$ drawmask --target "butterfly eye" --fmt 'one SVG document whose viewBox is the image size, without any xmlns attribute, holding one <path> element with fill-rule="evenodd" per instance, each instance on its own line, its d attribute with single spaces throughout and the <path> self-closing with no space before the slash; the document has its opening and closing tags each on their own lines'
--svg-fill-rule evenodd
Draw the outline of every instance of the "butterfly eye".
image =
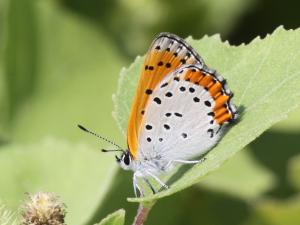
<svg viewBox="0 0 300 225">
<path fill-rule="evenodd" d="M 124 164 L 128 166 L 130 163 L 130 158 L 129 154 L 125 154 L 123 158 Z"/>
</svg>

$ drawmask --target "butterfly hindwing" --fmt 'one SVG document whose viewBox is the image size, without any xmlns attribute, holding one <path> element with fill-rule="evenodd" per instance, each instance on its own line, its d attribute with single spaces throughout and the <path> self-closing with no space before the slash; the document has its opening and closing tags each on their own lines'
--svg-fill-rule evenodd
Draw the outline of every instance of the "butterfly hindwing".
<svg viewBox="0 0 300 225">
<path fill-rule="evenodd" d="M 147 53 L 135 96 L 132 106 L 129 119 L 127 136 L 128 134 L 128 147 L 133 158 L 136 158 L 137 152 L 138 142 L 141 124 L 146 110 L 145 108 L 149 98 L 158 84 L 162 80 L 169 74 L 181 66 L 186 65 L 198 64 L 200 67 L 204 65 L 203 61 L 199 55 L 182 39 L 173 34 L 165 33 L 161 33 L 154 41 Z"/>
<path fill-rule="evenodd" d="M 156 87 L 151 94 L 147 103 L 143 121 L 141 125 L 138 147 L 139 149 L 137 158 L 141 160 L 152 158 L 160 158 L 160 162 L 167 162 L 173 160 L 182 160 L 201 155 L 215 145 L 221 136 L 223 129 L 223 124 L 227 123 L 235 119 L 237 115 L 235 108 L 230 101 L 232 94 L 228 88 L 224 79 L 214 71 L 197 64 L 183 66 L 174 71 L 164 78 Z"/>
</svg>

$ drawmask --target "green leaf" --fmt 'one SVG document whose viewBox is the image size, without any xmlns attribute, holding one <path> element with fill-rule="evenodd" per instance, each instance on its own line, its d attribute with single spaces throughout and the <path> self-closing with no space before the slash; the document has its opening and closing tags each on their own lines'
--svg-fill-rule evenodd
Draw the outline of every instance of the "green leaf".
<svg viewBox="0 0 300 225">
<path fill-rule="evenodd" d="M 116 171 L 114 160 L 110 155 L 103 155 L 99 149 L 92 148 L 85 144 L 71 144 L 67 142 L 52 138 L 48 138 L 33 145 L 9 145 L 5 146 L 0 149 L 0 170 L 5 174 L 0 177 L 0 197 L 11 209 L 17 209 L 19 205 L 25 197 L 24 192 L 34 193 L 41 191 L 51 192 L 56 193 L 67 206 L 67 215 L 66 220 L 67 224 L 72 224 L 77 225 L 87 223 L 105 197 L 109 189 L 113 177 Z"/>
<path fill-rule="evenodd" d="M 111 214 L 110 214 L 99 223 L 96 225 L 123 225 L 125 221 L 125 210 L 121 209 L 117 211 Z"/>
<path fill-rule="evenodd" d="M 199 41 L 189 38 L 188 41 L 202 56 L 208 65 L 216 69 L 227 79 L 230 88 L 235 94 L 233 101 L 239 108 L 241 112 L 241 116 L 240 121 L 231 128 L 220 142 L 207 156 L 207 160 L 200 165 L 196 165 L 182 175 L 180 179 L 171 184 L 171 188 L 155 195 L 137 199 L 128 199 L 135 202 L 144 201 L 152 201 L 173 194 L 198 182 L 208 173 L 220 167 L 223 163 L 273 125 L 286 117 L 288 113 L 298 107 L 300 103 L 300 94 L 298 90 L 300 83 L 300 50 L 298 46 L 300 45 L 300 29 L 288 31 L 280 27 L 270 35 L 263 39 L 257 38 L 247 45 L 235 46 L 230 46 L 227 42 L 223 43 L 218 35 L 210 37 L 206 36 Z M 114 115 L 120 127 L 124 132 L 126 126 L 126 122 L 129 114 L 130 102 L 133 96 L 140 69 L 142 68 L 143 58 L 137 58 L 135 62 L 127 69 L 123 69 L 120 76 L 119 85 L 116 95 L 114 96 L 115 108 Z"/>
<path fill-rule="evenodd" d="M 198 184 L 199 187 L 226 193 L 246 200 L 255 200 L 263 194 L 273 188 L 275 184 L 275 176 L 265 167 L 261 164 L 253 157 L 248 149 L 244 149 L 243 151 L 239 152 L 235 155 L 229 160 L 224 163 L 219 169 L 213 172 L 208 176 L 204 180 Z"/>
<path fill-rule="evenodd" d="M 206 225 L 242 225 L 246 218 L 250 215 L 251 209 L 249 202 L 242 201 L 242 199 L 236 198 L 228 195 L 213 191 L 192 187 L 172 196 L 171 198 L 167 198 L 161 199 L 157 205 L 152 210 L 147 220 L 147 224 L 165 224 L 180 225 L 184 224 L 193 225 L 197 225 L 201 224 Z M 129 218 L 127 214 L 125 218 Z"/>
<path fill-rule="evenodd" d="M 288 173 L 289 179 L 293 186 L 294 187 L 298 190 L 300 191 L 300 155 L 296 155 L 298 156 L 294 156 L 289 162 L 288 167 Z"/>
<path fill-rule="evenodd" d="M 91 138 L 78 131 L 77 124 L 81 123 L 93 129 L 98 128 L 102 134 L 115 140 L 119 137 L 117 128 L 111 114 L 113 106 L 111 100 L 111 96 L 117 82 L 117 78 L 119 69 L 123 63 L 123 59 L 118 56 L 116 49 L 109 40 L 90 23 L 68 11 L 54 1 L 34 1 L 34 11 L 36 19 L 36 30 L 37 45 L 36 50 L 39 56 L 35 63 L 38 67 L 35 84 L 35 89 L 31 96 L 18 110 L 13 119 L 12 126 L 12 131 L 13 139 L 20 142 L 35 142 L 50 134 L 59 137 L 64 137 L 71 140 L 83 139 L 92 141 Z"/>
<path fill-rule="evenodd" d="M 127 121 L 129 116 L 131 103 L 133 99 L 141 70 L 142 66 L 142 63 L 144 59 L 138 56 L 134 62 L 128 69 L 124 68 L 121 70 L 119 78 L 118 87 L 116 92 L 113 96 L 114 108 L 113 115 L 116 121 L 119 128 L 125 137 L 126 131 Z"/>
<path fill-rule="evenodd" d="M 119 45 L 123 47 L 126 53 L 134 56 L 145 49 L 155 33 L 166 30 L 171 31 L 185 36 L 191 33 L 199 37 L 205 34 L 220 32 L 228 35 L 238 22 L 240 17 L 257 4 L 258 0 L 228 0 L 224 1 L 214 0 L 187 0 L 183 2 L 180 0 L 168 0 L 162 1 L 158 0 L 146 1 L 148 0 L 134 1 L 124 1 L 116 3 L 109 1 L 106 2 L 90 1 L 88 5 L 83 1 L 79 1 L 65 0 L 72 9 L 80 12 L 88 16 L 98 22 L 102 25 L 108 27 L 111 32 L 112 38 L 118 40 Z M 120 31 L 124 29 L 125 26 L 127 30 L 120 35 Z M 219 15 L 223 15 L 221 20 Z M 195 24 L 197 24 L 197 28 L 195 30 Z M 184 5 L 184 10 L 181 9 Z"/>
<path fill-rule="evenodd" d="M 119 132 L 111 115 L 113 106 L 111 99 L 112 91 L 116 84 L 119 69 L 124 62 L 119 56 L 116 48 L 107 37 L 91 23 L 65 9 L 62 5 L 55 1 L 47 1 L 29 0 L 34 19 L 34 29 L 36 40 L 36 49 L 31 49 L 27 51 L 37 51 L 38 57 L 32 59 L 34 64 L 38 68 L 35 75 L 35 88 L 28 97 L 17 108 L 10 125 L 12 132 L 11 141 L 0 151 L 1 171 L 5 171 L 5 176 L 0 177 L 0 196 L 12 207 L 16 208 L 24 197 L 24 192 L 49 191 L 57 193 L 68 206 L 67 224 L 83 224 L 89 222 L 101 205 L 103 199 L 110 190 L 111 181 L 115 179 L 116 164 L 112 155 L 102 154 L 99 150 L 99 141 L 79 130 L 76 126 L 79 122 L 93 129 L 92 125 L 105 136 L 117 140 Z M 20 33 L 21 39 L 25 21 L 10 16 L 10 24 L 17 24 L 11 29 L 11 33 Z M 97 146 L 97 150 L 85 145 L 72 145 L 66 141 L 62 141 L 63 138 L 74 141 L 85 140 L 92 144 Z M 20 44 L 12 45 L 7 51 L 15 51 L 25 53 L 23 44 L 27 40 L 18 40 Z M 20 14 L 25 13 L 29 18 L 28 11 L 22 12 L 16 4 L 8 9 L 19 18 Z M 15 68 L 18 77 L 26 79 L 20 68 Z M 15 66 L 22 67 L 22 60 Z M 8 87 L 6 83 L 1 83 L 0 86 Z M 58 140 L 50 137 L 61 137 Z M 49 141 L 41 141 L 49 137 Z M 10 99 L 5 95 L 4 100 Z M 1 107 L 5 108 L 1 101 Z M 30 48 L 30 44 L 25 48 Z M 24 83 L 25 87 L 28 80 Z"/>
<path fill-rule="evenodd" d="M 4 67 L 4 61 L 5 39 L 6 17 L 7 9 L 7 0 L 0 0 L 0 145 L 4 138 L 5 139 L 6 139 L 7 133 L 6 129 L 8 124 L 9 116 L 9 101 L 7 91 L 7 81 L 5 76 Z"/>
<path fill-rule="evenodd" d="M 258 202 L 255 206 L 254 210 L 254 214 L 250 217 L 248 222 L 244 223 L 246 225 L 298 225 L 300 220 L 300 196 L 296 195 L 286 200 L 277 200 L 271 199 Z"/>
<path fill-rule="evenodd" d="M 272 127 L 272 130 L 276 131 L 287 132 L 291 132 L 295 133 L 300 132 L 300 108 L 297 109 L 289 114 L 288 119 L 282 121 Z"/>
<path fill-rule="evenodd" d="M 6 81 L 4 75 L 4 71 L 3 66 L 1 60 L 0 62 L 0 145 L 7 137 L 7 131 L 6 129 L 8 124 L 9 112 L 8 107 L 9 109 L 9 102 L 7 98 Z"/>
<path fill-rule="evenodd" d="M 7 16 L 7 26 L 5 39 L 6 43 L 5 50 L 5 74 L 8 86 L 9 99 L 10 103 L 10 114 L 14 114 L 18 108 L 20 104 L 23 104 L 33 91 L 35 84 L 37 73 L 37 66 L 36 62 L 38 57 L 36 48 L 37 46 L 36 16 L 33 3 L 35 0 L 18 1 L 18 0 L 9 1 Z"/>
<path fill-rule="evenodd" d="M 16 213 L 14 213 L 10 210 L 0 201 L 0 225 L 15 225 L 20 224 L 17 222 Z"/>
</svg>

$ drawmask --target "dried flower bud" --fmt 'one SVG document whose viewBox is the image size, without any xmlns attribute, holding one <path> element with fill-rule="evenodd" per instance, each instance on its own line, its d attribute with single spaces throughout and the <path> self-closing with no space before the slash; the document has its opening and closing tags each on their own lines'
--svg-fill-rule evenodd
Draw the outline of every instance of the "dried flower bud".
<svg viewBox="0 0 300 225">
<path fill-rule="evenodd" d="M 25 202 L 22 217 L 22 225 L 65 225 L 64 220 L 66 212 L 64 204 L 60 200 L 58 196 L 52 193 L 40 192 L 34 195 L 28 194 L 29 200 Z"/>
</svg>

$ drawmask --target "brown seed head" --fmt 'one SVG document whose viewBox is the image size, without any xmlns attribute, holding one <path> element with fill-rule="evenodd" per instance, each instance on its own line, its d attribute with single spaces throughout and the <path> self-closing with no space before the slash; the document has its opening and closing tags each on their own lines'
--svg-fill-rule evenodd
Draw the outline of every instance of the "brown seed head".
<svg viewBox="0 0 300 225">
<path fill-rule="evenodd" d="M 52 193 L 43 192 L 39 192 L 33 195 L 28 194 L 28 201 L 26 201 L 23 207 L 22 220 L 22 225 L 65 225 L 64 220 L 66 213 L 65 206 L 60 200 L 58 196 Z"/>
</svg>

